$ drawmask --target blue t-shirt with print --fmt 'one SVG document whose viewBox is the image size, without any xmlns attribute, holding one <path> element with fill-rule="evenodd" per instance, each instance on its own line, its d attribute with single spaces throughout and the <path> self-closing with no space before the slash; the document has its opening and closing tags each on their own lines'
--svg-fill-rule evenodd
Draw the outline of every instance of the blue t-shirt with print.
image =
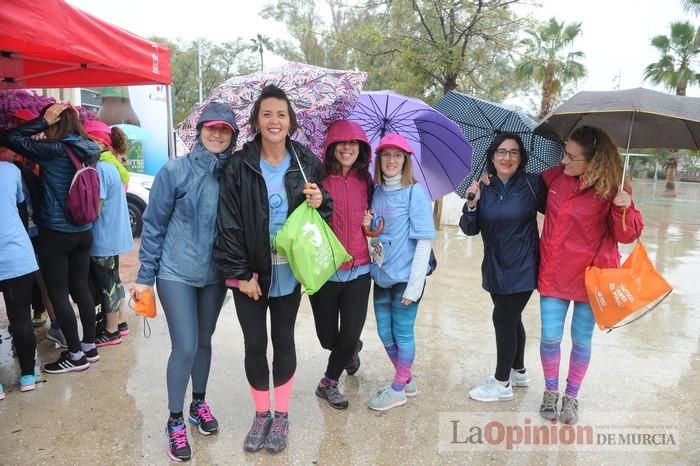
<svg viewBox="0 0 700 466">
<path fill-rule="evenodd" d="M 93 224 L 93 242 L 90 256 L 96 257 L 115 256 L 131 250 L 133 245 L 133 241 L 125 191 L 117 168 L 108 162 L 100 161 L 96 166 L 100 181 L 100 198 L 102 202 L 98 218 Z"/>
<path fill-rule="evenodd" d="M 413 185 L 394 190 L 385 190 L 382 185 L 375 188 L 372 203 L 375 218 L 382 217 L 384 221 L 384 228 L 379 237 L 384 249 L 384 259 L 381 267 L 374 263 L 370 267 L 371 276 L 377 285 L 383 288 L 387 288 L 399 283 L 408 283 L 417 241 L 421 239 L 434 239 L 435 231 L 430 200 L 425 190 L 418 184 Z"/>
<path fill-rule="evenodd" d="M 285 174 L 291 164 L 291 156 L 286 151 L 282 163 L 275 165 L 260 159 L 260 165 L 267 189 L 270 215 L 269 226 L 270 240 L 282 228 L 288 216 L 289 207 L 285 184 Z M 298 283 L 286 258 L 276 254 L 274 248 L 272 248 L 273 255 L 272 259 L 273 263 L 272 278 L 269 295 L 271 297 L 287 296 L 293 292 Z"/>
<path fill-rule="evenodd" d="M 0 162 L 0 219 L 2 219 L 2 227 L 0 227 L 0 281 L 19 277 L 35 271 L 38 267 L 31 242 L 19 215 L 17 204 L 25 202 L 25 196 L 23 191 L 21 175 L 19 169 L 9 162 Z"/>
</svg>

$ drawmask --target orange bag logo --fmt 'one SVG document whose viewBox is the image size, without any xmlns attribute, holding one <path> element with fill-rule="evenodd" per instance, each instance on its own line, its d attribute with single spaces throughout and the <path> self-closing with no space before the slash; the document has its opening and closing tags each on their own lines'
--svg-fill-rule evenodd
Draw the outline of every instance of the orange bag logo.
<svg viewBox="0 0 700 466">
<path fill-rule="evenodd" d="M 589 299 L 597 325 L 602 330 L 611 330 L 630 323 L 642 317 L 652 310 L 666 298 L 672 290 L 671 285 L 655 269 L 642 242 L 638 240 L 635 248 L 620 268 L 601 268 L 593 266 L 587 267 L 585 275 L 585 283 Z M 651 306 L 635 318 L 621 325 L 615 325 L 632 314 Z"/>
</svg>

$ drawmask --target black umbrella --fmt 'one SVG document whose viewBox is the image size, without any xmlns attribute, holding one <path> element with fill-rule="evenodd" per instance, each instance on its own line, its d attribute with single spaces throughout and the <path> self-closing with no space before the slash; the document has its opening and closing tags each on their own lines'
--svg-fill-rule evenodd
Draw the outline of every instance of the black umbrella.
<svg viewBox="0 0 700 466">
<path fill-rule="evenodd" d="M 555 134 L 564 140 L 573 130 L 580 126 L 587 125 L 599 127 L 607 132 L 618 146 L 627 148 L 625 163 L 625 170 L 628 162 L 630 148 L 656 148 L 700 150 L 700 98 L 673 95 L 642 88 L 612 91 L 589 91 L 579 92 L 547 115 L 537 127 L 536 132 L 548 135 Z"/>
</svg>

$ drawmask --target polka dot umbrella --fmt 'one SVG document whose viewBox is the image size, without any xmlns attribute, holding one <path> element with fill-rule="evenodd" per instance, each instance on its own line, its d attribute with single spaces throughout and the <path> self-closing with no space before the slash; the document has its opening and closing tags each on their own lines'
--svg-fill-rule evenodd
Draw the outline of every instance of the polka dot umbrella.
<svg viewBox="0 0 700 466">
<path fill-rule="evenodd" d="M 558 139 L 534 133 L 537 123 L 516 107 L 508 107 L 460 93 L 451 91 L 436 102 L 433 107 L 455 122 L 460 128 L 473 147 L 473 171 L 461 182 L 456 191 L 462 198 L 468 186 L 482 174 L 486 164 L 486 151 L 495 136 L 500 133 L 511 132 L 519 135 L 522 139 L 528 154 L 528 162 L 526 168 L 528 172 L 537 173 L 560 163 L 563 153 L 563 146 Z"/>
</svg>

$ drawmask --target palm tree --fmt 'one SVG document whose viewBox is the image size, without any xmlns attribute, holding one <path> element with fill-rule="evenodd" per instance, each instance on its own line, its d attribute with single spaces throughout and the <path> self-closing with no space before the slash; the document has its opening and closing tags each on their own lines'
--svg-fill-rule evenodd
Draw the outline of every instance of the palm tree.
<svg viewBox="0 0 700 466">
<path fill-rule="evenodd" d="M 700 15 L 700 0 L 684 0 L 683 2 L 683 6 L 686 11 L 693 13 L 696 15 Z"/>
<path fill-rule="evenodd" d="M 691 68 L 692 62 L 700 57 L 700 28 L 696 29 L 690 22 L 673 22 L 671 26 L 671 36 L 657 35 L 651 40 L 651 44 L 656 47 L 661 55 L 660 60 L 645 67 L 644 78 L 657 85 L 661 84 L 679 95 L 686 96 L 687 86 L 700 83 L 700 72 Z"/>
<path fill-rule="evenodd" d="M 541 120 L 551 109 L 553 100 L 560 96 L 563 86 L 570 82 L 575 82 L 586 75 L 586 70 L 583 64 L 576 60 L 583 58 L 584 54 L 579 51 L 566 52 L 567 48 L 571 46 L 576 38 L 581 32 L 581 23 L 566 24 L 551 18 L 548 22 L 542 23 L 527 31 L 528 37 L 522 40 L 521 44 L 525 49 L 522 56 L 515 69 L 515 74 L 518 79 L 535 82 L 540 86 L 542 95 L 539 116 Z"/>
<path fill-rule="evenodd" d="M 263 71 L 264 68 L 263 63 L 263 54 L 265 49 L 272 50 L 272 44 L 270 39 L 260 34 L 257 34 L 256 38 L 251 39 L 252 44 L 249 48 L 254 52 L 259 53 L 260 57 L 260 71 Z"/>
</svg>

